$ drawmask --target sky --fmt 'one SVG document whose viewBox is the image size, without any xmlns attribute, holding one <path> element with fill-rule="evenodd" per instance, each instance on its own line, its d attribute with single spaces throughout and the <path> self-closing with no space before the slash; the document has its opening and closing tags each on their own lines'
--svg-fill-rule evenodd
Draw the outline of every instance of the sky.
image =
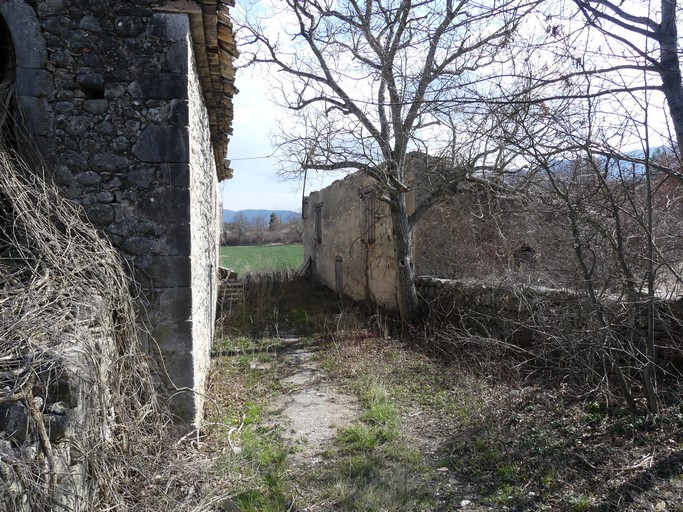
<svg viewBox="0 0 683 512">
<path fill-rule="evenodd" d="M 302 184 L 299 179 L 286 180 L 278 174 L 278 156 L 271 142 L 271 137 L 278 127 L 278 120 L 286 125 L 286 111 L 272 102 L 268 84 L 267 69 L 241 68 L 237 72 L 236 85 L 240 92 L 233 99 L 234 110 L 233 133 L 228 148 L 228 158 L 234 171 L 233 178 L 221 183 L 221 194 L 224 209 L 235 210 L 252 209 L 300 211 L 302 202 Z M 306 194 L 324 187 L 342 176 L 337 175 L 309 176 L 305 188 Z M 666 126 L 666 121 L 662 120 L 658 125 Z"/>
<path fill-rule="evenodd" d="M 233 133 L 228 148 L 228 158 L 234 171 L 232 179 L 223 181 L 221 185 L 223 208 L 236 211 L 246 209 L 290 210 L 299 211 L 301 204 L 301 193 L 298 182 L 284 181 L 277 174 L 277 156 L 272 156 L 273 150 L 270 143 L 270 134 L 275 128 L 276 107 L 270 103 L 265 91 L 266 83 L 264 79 L 249 72 L 241 70 L 236 77 L 236 85 L 240 92 L 233 99 L 234 112 Z"/>
<path fill-rule="evenodd" d="M 287 114 L 283 109 L 273 104 L 268 93 L 268 80 L 251 69 L 239 69 L 236 79 L 236 85 L 240 92 L 233 99 L 234 112 L 233 133 L 228 148 L 228 158 L 234 171 L 233 179 L 221 182 L 223 209 L 236 211 L 248 209 L 282 210 L 301 211 L 302 197 L 302 183 L 298 180 L 284 180 L 278 173 L 278 159 L 271 144 L 270 137 L 277 127 L 277 119 Z M 325 187 L 340 176 L 309 177 L 306 186 L 306 193 Z"/>
</svg>

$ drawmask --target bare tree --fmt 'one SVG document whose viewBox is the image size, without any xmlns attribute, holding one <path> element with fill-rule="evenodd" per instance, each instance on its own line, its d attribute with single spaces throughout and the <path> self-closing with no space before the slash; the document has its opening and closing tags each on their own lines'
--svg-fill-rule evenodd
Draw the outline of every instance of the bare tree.
<svg viewBox="0 0 683 512">
<path fill-rule="evenodd" d="M 418 148 L 433 149 L 430 140 L 436 140 L 444 103 L 475 101 L 483 91 L 480 83 L 507 59 L 506 51 L 520 22 L 535 3 L 512 0 L 478 3 L 468 1 L 406 0 L 284 0 L 277 3 L 280 9 L 275 15 L 279 23 L 290 21 L 287 38 L 272 37 L 268 29 L 253 20 L 246 20 L 247 40 L 254 44 L 253 62 L 274 66 L 283 78 L 280 86 L 282 102 L 298 116 L 299 126 L 283 130 L 281 141 L 299 170 L 331 171 L 344 170 L 363 172 L 377 181 L 380 199 L 389 206 L 398 279 L 397 292 L 399 307 L 403 320 L 410 321 L 417 317 L 418 303 L 414 280 L 412 229 L 425 208 L 410 213 L 406 204 L 406 166 L 408 153 Z M 480 178 L 470 157 L 456 180 Z M 439 189 L 448 188 L 453 180 L 444 178 Z M 481 159 L 490 153 L 485 150 L 476 156 Z"/>
<path fill-rule="evenodd" d="M 590 28 L 600 32 L 617 47 L 617 51 L 610 52 L 609 59 L 613 64 L 611 68 L 588 70 L 594 74 L 598 72 L 604 75 L 623 74 L 627 66 L 645 76 L 640 84 L 624 87 L 629 93 L 635 88 L 663 92 L 674 129 L 674 137 L 679 155 L 683 154 L 683 89 L 680 58 L 681 47 L 677 32 L 677 5 L 675 0 L 660 0 L 660 2 L 647 3 L 628 1 L 613 2 L 609 0 L 574 0 Z M 654 75 L 649 80 L 646 75 Z M 616 83 L 624 83 L 623 79 Z"/>
<path fill-rule="evenodd" d="M 575 11 L 550 0 L 544 3 L 542 34 L 527 29 L 530 38 L 521 45 L 520 59 L 508 68 L 519 81 L 508 80 L 503 90 L 491 103 L 491 115 L 497 118 L 501 142 L 517 151 L 520 160 L 542 175 L 550 191 L 562 204 L 573 239 L 574 257 L 603 332 L 610 326 L 599 291 L 606 275 L 621 281 L 625 307 L 634 313 L 629 326 L 643 346 L 627 353 L 643 355 L 642 376 L 650 413 L 657 416 L 655 331 L 657 294 L 664 274 L 680 285 L 680 275 L 673 259 L 664 254 L 667 249 L 661 235 L 661 227 L 673 222 L 667 211 L 658 207 L 658 190 L 665 188 L 661 172 L 681 180 L 681 156 L 683 149 L 683 93 L 676 1 L 647 2 L 600 0 L 573 0 Z M 562 162 L 582 162 L 583 174 L 590 177 L 590 185 L 582 184 L 558 165 Z M 653 159 L 652 143 L 671 147 L 673 159 Z M 619 357 L 608 354 L 619 373 Z M 639 326 L 637 316 L 647 319 L 646 330 Z M 630 392 L 622 385 L 627 402 Z M 512 128 L 503 122 L 512 117 Z M 671 253 L 681 250 L 677 243 Z M 532 50 L 543 57 L 535 59 Z"/>
<path fill-rule="evenodd" d="M 231 224 L 232 225 L 232 229 L 237 235 L 238 240 L 238 244 L 241 244 L 248 228 L 249 222 L 246 216 L 243 212 L 237 212 Z"/>
<path fill-rule="evenodd" d="M 268 229 L 269 224 L 267 219 L 265 215 L 259 214 L 252 219 L 251 226 L 255 234 L 256 242 L 258 244 L 263 244 L 265 240 L 265 235 Z"/>
<path fill-rule="evenodd" d="M 636 410 L 632 389 L 645 389 L 649 412 L 656 416 L 659 410 L 656 386 L 655 330 L 662 332 L 667 329 L 656 310 L 657 295 L 671 287 L 680 289 L 681 279 L 678 265 L 683 247 L 674 232 L 681 229 L 678 209 L 681 203 L 680 183 L 672 183 L 680 173 L 680 164 L 672 151 L 665 151 L 655 158 L 650 146 L 647 103 L 629 102 L 617 103 L 614 95 L 601 96 L 593 85 L 595 76 L 589 72 L 572 76 L 572 85 L 563 87 L 563 95 L 546 94 L 545 101 L 529 101 L 512 109 L 494 106 L 493 115 L 513 115 L 516 130 L 501 133 L 504 143 L 518 154 L 517 163 L 536 176 L 529 190 L 544 203 L 550 205 L 553 217 L 567 228 L 562 237 L 573 262 L 576 288 L 585 293 L 591 306 L 594 344 L 586 355 L 598 354 L 592 362 L 602 361 L 604 375 L 615 375 L 623 396 L 631 409 Z M 631 380 L 635 375 L 641 380 L 635 386 Z M 641 147 L 634 151 L 633 142 L 639 143 Z M 611 108 L 614 115 L 605 115 Z"/>
</svg>

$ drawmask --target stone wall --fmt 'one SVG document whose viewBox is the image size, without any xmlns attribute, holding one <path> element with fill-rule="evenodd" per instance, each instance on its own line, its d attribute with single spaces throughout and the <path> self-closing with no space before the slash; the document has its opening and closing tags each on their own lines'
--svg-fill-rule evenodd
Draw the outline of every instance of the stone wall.
<svg viewBox="0 0 683 512">
<path fill-rule="evenodd" d="M 194 389 L 203 390 L 209 370 L 211 342 L 213 338 L 217 301 L 219 244 L 220 230 L 222 226 L 222 211 L 218 199 L 218 184 L 211 144 L 208 113 L 203 101 L 201 88 L 194 60 L 190 58 L 189 65 L 190 140 L 190 202 L 192 207 L 190 214 L 191 236 L 191 256 L 192 266 L 191 281 L 192 301 L 193 379 Z M 198 411 L 203 410 L 204 398 L 201 394 L 197 399 L 199 404 Z"/>
<path fill-rule="evenodd" d="M 577 344 L 580 350 L 588 350 L 591 342 L 596 341 L 597 346 L 604 346 L 605 328 L 596 320 L 595 309 L 586 293 L 578 290 L 552 288 L 528 284 L 516 284 L 510 281 L 487 281 L 442 279 L 429 276 L 419 276 L 416 281 L 419 297 L 430 313 L 430 323 L 439 329 L 447 325 L 456 326 L 463 334 L 504 341 L 525 349 L 530 349 L 538 357 L 545 353 L 550 358 L 555 357 L 553 344 L 563 344 L 566 350 L 571 342 Z M 668 299 L 656 298 L 654 333 L 656 341 L 659 367 L 679 376 L 683 368 L 683 299 Z M 636 303 L 625 302 L 622 296 L 602 295 L 600 299 L 601 313 L 607 321 L 612 339 L 621 344 L 624 359 L 637 347 L 632 357 L 637 358 L 642 347 L 633 341 L 647 334 L 646 297 Z"/>
<path fill-rule="evenodd" d="M 339 291 L 355 300 L 367 300 L 390 309 L 397 309 L 397 290 L 393 235 L 388 206 L 379 199 L 379 187 L 376 181 L 358 171 L 319 191 L 311 193 L 306 199 L 304 209 L 304 234 L 305 262 L 310 260 L 314 277 L 326 286 Z M 410 153 L 408 157 L 409 172 L 406 180 L 410 188 L 406 198 L 408 212 L 412 214 L 429 193 L 429 185 L 436 185 L 442 174 L 441 161 L 420 153 Z M 421 254 L 424 242 L 430 235 L 429 231 L 416 232 L 413 236 L 416 254 Z"/>
<path fill-rule="evenodd" d="M 204 100 L 223 87 L 205 68 L 222 69 L 217 57 L 217 9 L 228 9 L 219 4 L 184 2 L 182 6 L 193 5 L 190 13 L 178 12 L 177 3 L 154 0 L 91 0 L 87 2 L 67 0 L 0 0 L 0 13 L 8 25 L 16 51 L 16 85 L 18 110 L 41 151 L 56 183 L 72 201 L 82 206 L 89 220 L 107 236 L 127 260 L 139 288 L 139 318 L 149 329 L 148 349 L 164 354 L 158 369 L 172 391 L 176 386 L 203 392 L 214 311 L 215 282 L 212 276 L 217 264 L 217 174 L 224 178 L 225 169 L 217 169 L 211 144 L 226 137 L 214 132 L 226 126 L 215 122 L 216 111 L 207 112 Z M 190 392 L 175 397 L 172 410 L 183 422 L 197 423 L 202 413 L 201 395 Z M 200 60 L 198 35 L 211 32 L 194 30 L 195 23 L 213 19 L 212 58 L 200 55 L 207 63 L 200 72 L 195 63 Z"/>
<path fill-rule="evenodd" d="M 354 174 L 334 183 L 322 190 L 309 195 L 304 206 L 304 259 L 310 262 L 313 276 L 323 284 L 355 300 L 368 300 L 387 308 L 396 308 L 396 284 L 393 252 L 393 240 L 387 207 L 376 198 L 373 187 L 374 181 L 362 174 Z"/>
</svg>

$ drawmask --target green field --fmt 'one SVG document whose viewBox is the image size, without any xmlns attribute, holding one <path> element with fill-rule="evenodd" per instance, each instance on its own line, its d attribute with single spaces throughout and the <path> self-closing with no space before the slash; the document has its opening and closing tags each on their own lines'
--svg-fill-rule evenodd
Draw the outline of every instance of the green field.
<svg viewBox="0 0 683 512">
<path fill-rule="evenodd" d="M 220 247 L 221 265 L 237 272 L 240 277 L 247 273 L 260 273 L 289 270 L 297 270 L 303 265 L 303 245 L 272 245 L 268 246 L 230 246 Z"/>
</svg>

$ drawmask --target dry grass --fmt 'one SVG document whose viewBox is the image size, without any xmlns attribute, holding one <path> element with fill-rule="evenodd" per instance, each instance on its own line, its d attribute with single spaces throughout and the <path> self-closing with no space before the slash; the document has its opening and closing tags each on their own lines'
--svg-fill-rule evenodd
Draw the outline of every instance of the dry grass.
<svg viewBox="0 0 683 512">
<path fill-rule="evenodd" d="M 367 315 L 363 309 L 341 308 L 338 303 L 328 303 L 327 316 L 321 307 L 316 316 L 327 320 L 315 324 L 318 333 L 311 333 L 311 324 L 305 324 L 310 342 L 315 344 L 328 382 L 334 382 L 339 390 L 358 395 L 361 404 L 378 403 L 362 412 L 357 423 L 342 433 L 326 452 L 326 458 L 315 466 L 290 468 L 280 483 L 296 500 L 296 511 L 393 510 L 452 511 L 468 500 L 467 510 L 649 511 L 665 503 L 667 510 L 679 510 L 683 499 L 683 405 L 675 388 L 662 393 L 663 416 L 655 423 L 642 416 L 634 416 L 609 394 L 577 395 L 574 383 L 555 378 L 543 380 L 549 374 L 520 368 L 516 349 L 483 338 L 459 339 L 437 351 L 432 344 L 447 341 L 448 332 L 419 332 L 392 334 L 391 320 L 381 315 Z M 222 372 L 215 374 L 215 384 L 220 383 L 225 404 L 238 404 L 227 417 L 234 421 L 246 406 L 244 396 L 256 397 L 264 411 L 271 396 L 278 394 L 277 374 L 239 370 L 246 358 L 270 358 L 278 340 L 262 342 L 248 331 L 230 342 L 236 349 L 215 360 Z M 273 323 L 272 314 L 252 318 L 253 322 Z M 288 318 L 291 312 L 281 303 L 278 318 Z M 297 303 L 306 304 L 305 289 L 300 288 Z"/>
</svg>

